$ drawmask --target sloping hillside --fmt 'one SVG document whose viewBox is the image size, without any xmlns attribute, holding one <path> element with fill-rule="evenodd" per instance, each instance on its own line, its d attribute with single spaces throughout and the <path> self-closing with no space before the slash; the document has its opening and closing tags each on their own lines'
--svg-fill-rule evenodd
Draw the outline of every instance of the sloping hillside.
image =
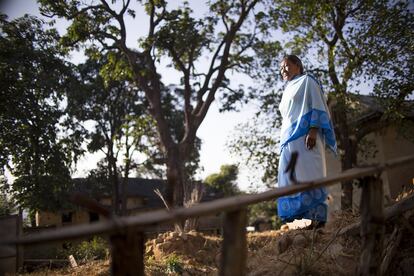
<svg viewBox="0 0 414 276">
<path fill-rule="evenodd" d="M 282 226 L 281 230 L 247 234 L 248 250 L 247 275 L 354 275 L 358 265 L 361 248 L 361 240 L 356 230 L 343 234 L 341 230 L 345 229 L 360 219 L 352 214 L 339 212 L 324 228 L 313 230 L 289 230 L 287 226 Z M 220 259 L 221 238 L 196 232 L 189 232 L 184 238 L 173 232 L 168 232 L 146 242 L 146 275 L 217 275 Z M 387 221 L 384 248 L 386 249 L 384 254 L 390 260 L 386 274 L 393 275 L 414 275 L 414 212 L 411 210 L 391 221 Z M 89 262 L 76 268 L 68 268 L 57 270 L 44 269 L 27 275 L 109 275 L 109 260 Z"/>
</svg>

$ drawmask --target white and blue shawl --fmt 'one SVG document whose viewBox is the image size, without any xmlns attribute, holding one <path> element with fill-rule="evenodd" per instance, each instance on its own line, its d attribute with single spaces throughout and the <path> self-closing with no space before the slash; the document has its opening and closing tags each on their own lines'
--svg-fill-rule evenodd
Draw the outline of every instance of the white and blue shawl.
<svg viewBox="0 0 414 276">
<path fill-rule="evenodd" d="M 332 123 L 330 117 L 330 115 L 323 90 L 316 78 L 309 74 L 303 74 L 288 82 L 282 97 L 279 107 L 283 120 L 282 124 L 280 144 L 280 152 L 290 142 L 300 137 L 305 136 L 308 132 L 310 127 L 315 127 L 319 128 L 327 146 L 335 153 L 337 149 L 336 141 Z"/>
</svg>

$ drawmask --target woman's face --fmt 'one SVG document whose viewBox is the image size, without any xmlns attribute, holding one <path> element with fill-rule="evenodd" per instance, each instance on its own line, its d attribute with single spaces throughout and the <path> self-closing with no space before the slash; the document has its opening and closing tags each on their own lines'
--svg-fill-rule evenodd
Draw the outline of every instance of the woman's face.
<svg viewBox="0 0 414 276">
<path fill-rule="evenodd" d="M 300 67 L 289 60 L 288 59 L 284 59 L 280 64 L 280 73 L 284 81 L 289 81 L 295 76 L 300 74 Z"/>
</svg>

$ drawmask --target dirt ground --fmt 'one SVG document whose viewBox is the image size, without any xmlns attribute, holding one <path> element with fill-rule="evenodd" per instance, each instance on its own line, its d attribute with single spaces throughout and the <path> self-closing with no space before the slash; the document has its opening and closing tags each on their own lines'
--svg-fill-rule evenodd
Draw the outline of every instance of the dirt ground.
<svg viewBox="0 0 414 276">
<path fill-rule="evenodd" d="M 358 220 L 358 218 L 350 214 L 338 213 L 324 228 L 313 230 L 289 230 L 287 226 L 282 226 L 281 230 L 251 233 L 247 235 L 248 244 L 247 275 L 257 276 L 264 275 L 354 275 L 359 261 L 361 239 L 356 235 L 338 235 L 339 231 L 346 226 Z M 161 234 L 156 238 L 147 241 L 145 258 L 146 266 L 146 275 L 217 275 L 220 259 L 221 238 L 217 236 L 210 236 L 195 232 L 189 232 L 184 238 L 173 232 Z M 388 273 L 390 275 L 414 275 L 414 231 L 407 224 L 414 225 L 414 215 L 404 223 L 401 243 L 392 260 Z M 109 275 L 109 260 L 90 262 L 74 269 L 68 268 L 57 270 L 42 270 L 34 273 L 22 275 Z M 386 229 L 385 242 L 389 238 L 395 226 L 401 222 L 394 221 L 387 224 Z"/>
</svg>

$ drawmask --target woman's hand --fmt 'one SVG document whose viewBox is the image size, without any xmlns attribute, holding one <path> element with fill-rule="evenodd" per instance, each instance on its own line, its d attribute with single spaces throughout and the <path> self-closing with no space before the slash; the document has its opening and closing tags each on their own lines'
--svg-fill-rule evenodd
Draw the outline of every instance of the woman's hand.
<svg viewBox="0 0 414 276">
<path fill-rule="evenodd" d="M 308 150 L 311 150 L 316 144 L 317 135 L 318 131 L 318 128 L 310 128 L 308 133 L 305 138 L 305 144 Z"/>
</svg>

